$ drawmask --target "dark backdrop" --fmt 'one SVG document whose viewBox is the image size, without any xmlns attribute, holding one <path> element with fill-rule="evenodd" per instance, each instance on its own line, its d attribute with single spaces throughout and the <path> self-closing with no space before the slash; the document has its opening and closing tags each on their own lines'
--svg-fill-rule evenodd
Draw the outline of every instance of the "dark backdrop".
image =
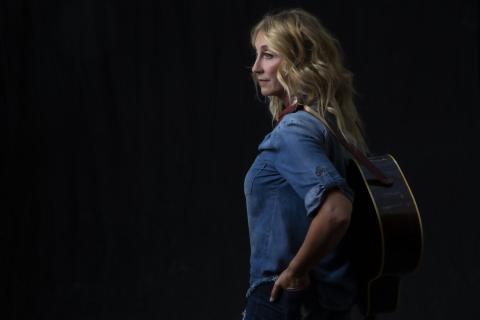
<svg viewBox="0 0 480 320">
<path fill-rule="evenodd" d="M 0 31 L 2 172 L 3 198 L 0 224 L 2 319 L 239 319 L 247 284 L 249 248 L 243 193 L 243 177 L 256 154 L 256 147 L 271 126 L 266 106 L 256 96 L 248 71 L 254 56 L 249 44 L 249 29 L 268 9 L 300 6 L 316 14 L 344 46 L 347 66 L 353 71 L 358 95 L 356 101 L 367 126 L 368 141 L 374 153 L 392 153 L 400 163 L 414 191 L 423 218 L 426 250 L 419 271 L 403 279 L 398 311 L 379 319 L 479 319 L 480 255 L 477 154 L 479 122 L 478 5 L 476 1 L 387 1 L 375 4 L 362 1 L 223 1 L 208 3 L 204 1 L 44 1 L 0 1 Z"/>
</svg>

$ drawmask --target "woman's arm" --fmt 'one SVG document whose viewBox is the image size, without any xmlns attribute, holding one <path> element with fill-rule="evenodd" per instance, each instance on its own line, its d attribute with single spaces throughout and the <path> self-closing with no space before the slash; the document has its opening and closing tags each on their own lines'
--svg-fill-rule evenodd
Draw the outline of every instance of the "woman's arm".
<svg viewBox="0 0 480 320">
<path fill-rule="evenodd" d="M 271 292 L 271 301 L 275 300 L 282 289 L 293 288 L 302 288 L 306 287 L 310 284 L 308 274 L 310 269 L 323 257 L 338 244 L 343 237 L 349 225 L 352 208 L 352 203 L 342 192 L 337 189 L 329 191 L 324 202 L 313 219 L 306 235 L 304 242 L 295 256 L 291 261 L 289 265 L 280 275 L 275 283 Z"/>
</svg>

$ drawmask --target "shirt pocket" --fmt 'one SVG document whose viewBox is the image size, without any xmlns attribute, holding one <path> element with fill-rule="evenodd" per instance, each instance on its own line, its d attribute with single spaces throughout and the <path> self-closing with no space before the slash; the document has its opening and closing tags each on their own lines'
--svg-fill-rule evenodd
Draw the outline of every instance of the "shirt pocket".
<svg viewBox="0 0 480 320">
<path fill-rule="evenodd" d="M 245 178 L 244 186 L 244 190 L 245 194 L 250 194 L 253 192 L 255 181 L 265 168 L 266 168 L 267 164 L 266 162 L 261 162 L 263 163 L 254 163 L 250 169 L 248 171 Z"/>
</svg>

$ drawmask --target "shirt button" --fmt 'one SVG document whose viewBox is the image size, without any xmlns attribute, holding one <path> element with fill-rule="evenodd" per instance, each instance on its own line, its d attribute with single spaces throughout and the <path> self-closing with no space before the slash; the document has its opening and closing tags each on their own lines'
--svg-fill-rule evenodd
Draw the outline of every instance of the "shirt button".
<svg viewBox="0 0 480 320">
<path fill-rule="evenodd" d="M 326 173 L 326 169 L 323 167 L 318 166 L 317 168 L 316 166 L 315 174 L 318 176 L 322 176 Z"/>
</svg>

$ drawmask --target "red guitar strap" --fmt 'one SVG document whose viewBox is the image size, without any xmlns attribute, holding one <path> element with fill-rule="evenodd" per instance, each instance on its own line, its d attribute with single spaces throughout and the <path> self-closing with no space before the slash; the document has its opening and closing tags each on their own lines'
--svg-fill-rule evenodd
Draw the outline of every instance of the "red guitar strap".
<svg viewBox="0 0 480 320">
<path fill-rule="evenodd" d="M 342 134 L 338 130 L 335 125 L 330 125 L 327 120 L 323 119 L 314 113 L 314 112 L 309 106 L 304 106 L 304 109 L 313 115 L 320 120 L 342 145 L 350 152 L 352 156 L 373 174 L 378 181 L 387 186 L 393 185 L 393 180 L 383 174 L 383 172 L 379 169 L 361 152 L 353 145 L 346 141 Z"/>
</svg>

